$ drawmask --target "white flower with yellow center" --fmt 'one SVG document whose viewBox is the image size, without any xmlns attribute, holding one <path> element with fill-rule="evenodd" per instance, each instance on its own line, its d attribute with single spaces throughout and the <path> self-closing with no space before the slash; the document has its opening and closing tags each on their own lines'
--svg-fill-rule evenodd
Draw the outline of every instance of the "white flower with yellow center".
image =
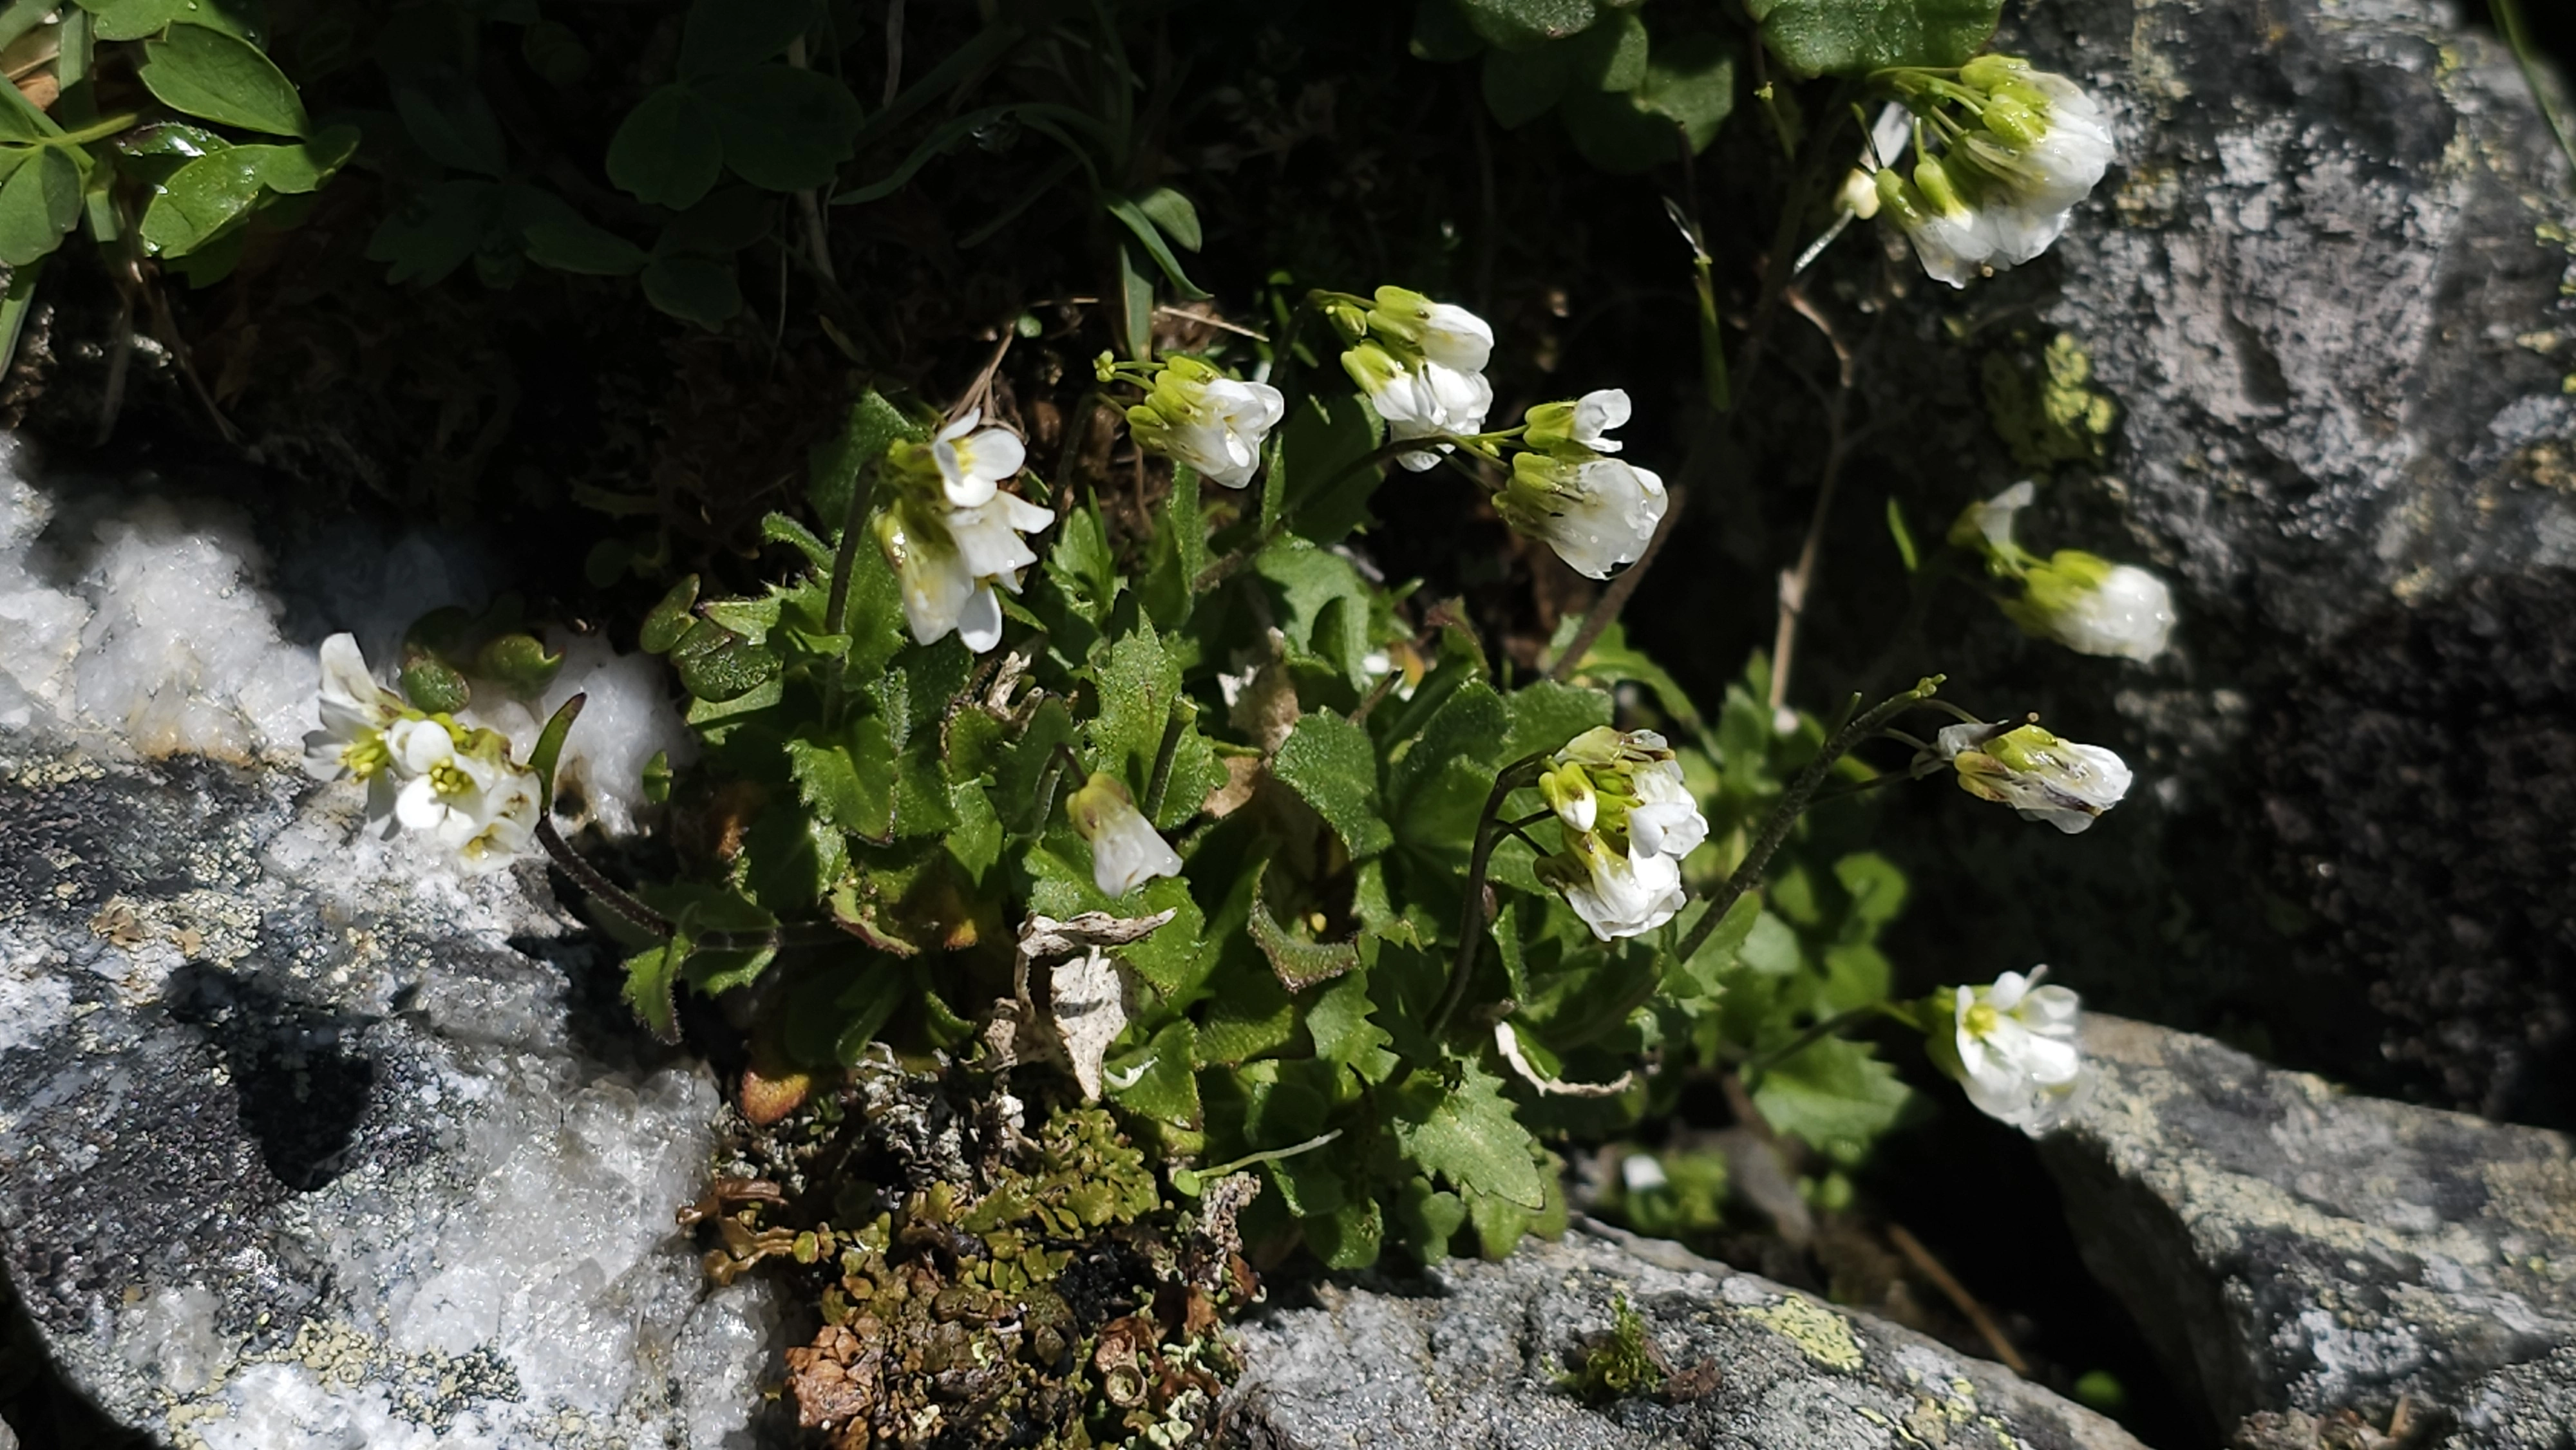
<svg viewBox="0 0 2576 1450">
<path fill-rule="evenodd" d="M 1025 460 L 1025 444 L 1016 434 L 999 427 L 977 429 L 981 410 L 972 410 L 940 431 L 930 447 L 949 503 L 956 508 L 977 508 L 993 499 L 1000 483 L 1019 473 Z"/>
<path fill-rule="evenodd" d="M 394 817 L 404 829 L 428 834 L 445 846 L 457 849 L 480 834 L 505 803 L 510 766 L 498 737 L 484 732 L 469 732 L 442 719 L 413 717 L 399 720 L 386 731 L 386 743 L 403 780 L 394 806 Z"/>
<path fill-rule="evenodd" d="M 1578 736 L 1553 755 L 1537 779 L 1538 789 L 1559 821 L 1565 849 L 1536 863 L 1541 879 L 1557 890 L 1601 941 L 1633 936 L 1668 922 L 1687 900 L 1680 884 L 1680 861 L 1706 841 L 1709 826 L 1686 786 L 1676 756 L 1658 733 L 1597 727 Z"/>
<path fill-rule="evenodd" d="M 1331 315 L 1353 344 L 1342 356 L 1343 367 L 1384 421 L 1394 441 L 1480 433 L 1493 402 L 1493 389 L 1483 374 L 1494 340 L 1490 326 L 1465 308 L 1432 300 L 1403 288 L 1380 287 L 1369 309 L 1337 305 Z M 1411 472 L 1433 468 L 1448 445 L 1399 455 L 1397 461 Z"/>
<path fill-rule="evenodd" d="M 2062 550 L 2025 573 L 2026 595 L 2004 606 L 2006 613 L 2026 630 L 2087 655 L 2151 661 L 2166 650 L 2176 618 L 2170 588 L 2155 574 L 2132 565 L 2116 565 L 2083 551 Z"/>
<path fill-rule="evenodd" d="M 1901 70 L 1885 73 L 1942 148 L 1939 155 L 1921 155 L 1910 183 L 1889 165 L 1873 178 L 1879 210 L 1905 230 L 1927 274 L 1958 287 L 1990 270 L 2005 270 L 2037 258 L 2063 233 L 2073 210 L 2099 183 L 2114 153 L 2112 138 L 2100 106 L 2075 82 L 2007 56 L 1981 56 L 1960 68 L 1954 81 L 1941 72 Z"/>
<path fill-rule="evenodd" d="M 976 654 L 993 649 L 1001 637 L 1002 615 L 994 585 L 1019 593 L 1022 571 L 1038 558 L 1021 537 L 1053 524 L 1051 512 L 1011 494 L 994 492 L 981 506 L 947 509 L 928 499 L 908 500 L 878 516 L 875 525 L 881 550 L 896 573 L 907 623 L 917 643 L 927 645 L 953 632 Z"/>
<path fill-rule="evenodd" d="M 326 638 L 319 650 L 321 680 L 316 705 L 322 728 L 303 737 L 306 770 L 319 780 L 355 778 L 368 786 L 370 825 L 389 825 L 396 795 L 395 760 L 384 734 L 402 714 L 401 700 L 375 682 L 352 635 L 341 633 Z"/>
<path fill-rule="evenodd" d="M 2040 966 L 2027 975 L 2007 971 L 1988 987 L 1965 986 L 1955 989 L 1951 1006 L 1958 1077 L 1972 1103 L 1991 1117 L 2026 1130 L 2048 1127 L 2072 1100 L 2081 1076 L 2080 999 L 2070 988 L 2039 985 L 2048 968 Z"/>
<path fill-rule="evenodd" d="M 1544 858 L 1537 864 L 1542 879 L 1551 883 L 1601 942 L 1641 935 L 1666 923 L 1686 904 L 1677 859 L 1654 852 L 1616 852 L 1595 832 L 1577 834 L 1566 853 Z"/>
</svg>

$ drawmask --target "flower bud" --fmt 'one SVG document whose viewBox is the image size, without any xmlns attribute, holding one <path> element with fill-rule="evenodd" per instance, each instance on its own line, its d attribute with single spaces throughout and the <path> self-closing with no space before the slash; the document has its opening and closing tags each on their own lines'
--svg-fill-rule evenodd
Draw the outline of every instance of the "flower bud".
<svg viewBox="0 0 2576 1450">
<path fill-rule="evenodd" d="M 2166 650 L 2176 617 L 2169 587 L 2152 572 L 2129 565 L 2117 565 L 2084 551 L 2062 550 L 2024 572 L 2026 595 L 2003 606 L 2007 615 L 2031 635 L 2047 638 L 2083 654 L 2148 662 Z"/>
<path fill-rule="evenodd" d="M 1598 797 L 1587 775 L 1579 765 L 1568 763 L 1555 770 L 1542 772 L 1537 784 L 1543 797 L 1562 823 L 1570 830 L 1583 833 L 1594 829 L 1598 819 Z"/>
<path fill-rule="evenodd" d="M 1175 460 L 1224 487 L 1246 487 L 1259 465 L 1264 439 L 1285 416 L 1284 400 L 1278 390 L 1262 383 L 1238 381 L 1197 359 L 1171 358 L 1159 369 L 1144 401 L 1126 410 L 1132 435 L 1141 447 Z"/>
<path fill-rule="evenodd" d="M 1937 734 L 1931 757 L 1955 768 L 1961 787 L 1979 798 L 2009 805 L 2025 820 L 2045 821 L 2067 834 L 2080 833 L 2124 797 L 2132 782 L 2132 773 L 2118 755 L 2104 748 L 2062 740 L 2034 724 L 1961 724 L 1945 728 Z"/>
<path fill-rule="evenodd" d="M 1552 402 L 1531 407 L 1525 416 L 1524 442 L 1532 448 L 1572 462 L 1621 451 L 1623 444 L 1606 436 L 1610 430 L 1626 425 L 1633 407 L 1624 389 L 1599 389 L 1571 402 Z"/>
<path fill-rule="evenodd" d="M 1067 798 L 1067 811 L 1076 833 L 1092 846 L 1094 883 L 1106 895 L 1119 898 L 1154 878 L 1177 875 L 1183 866 L 1179 857 L 1137 809 L 1125 785 L 1110 775 L 1096 772 Z"/>
</svg>

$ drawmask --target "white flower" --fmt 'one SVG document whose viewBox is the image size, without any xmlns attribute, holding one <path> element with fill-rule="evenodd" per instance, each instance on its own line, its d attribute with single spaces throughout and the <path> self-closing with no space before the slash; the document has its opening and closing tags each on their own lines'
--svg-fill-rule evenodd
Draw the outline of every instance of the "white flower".
<svg viewBox="0 0 2576 1450">
<path fill-rule="evenodd" d="M 1573 839 L 1570 853 L 1541 859 L 1542 878 L 1550 880 L 1600 941 L 1638 936 L 1666 923 L 1688 900 L 1680 884 L 1678 860 L 1670 856 L 1633 849 L 1623 855 L 1612 850 L 1598 833 L 1586 832 Z"/>
<path fill-rule="evenodd" d="M 2041 965 L 2028 974 L 2004 972 L 1990 988 L 1962 987 L 1954 992 L 1955 1042 L 1963 1087 L 1974 1106 L 2002 1122 L 2027 1129 L 2046 1127 L 2073 1097 L 2083 1062 L 2076 1043 L 2080 1025 L 2080 998 L 2065 987 L 2038 985 L 2047 968 Z"/>
<path fill-rule="evenodd" d="M 1637 766 L 1629 780 L 1638 802 L 1627 810 L 1626 827 L 1634 850 L 1664 854 L 1679 861 L 1706 841 L 1710 827 L 1687 787 L 1678 761 L 1669 758 Z"/>
<path fill-rule="evenodd" d="M 1391 439 L 1400 440 L 1448 435 L 1470 435 L 1480 432 L 1493 400 L 1491 384 L 1480 373 L 1463 371 L 1427 361 L 1408 366 L 1390 361 L 1389 367 L 1361 384 L 1370 402 L 1387 424 Z M 1438 465 L 1438 452 L 1450 451 L 1450 445 L 1442 444 L 1437 452 L 1428 449 L 1399 455 L 1397 461 L 1409 471 L 1424 471 Z"/>
<path fill-rule="evenodd" d="M 352 635 L 341 633 L 326 638 L 319 650 L 321 679 L 316 706 L 322 728 L 303 737 L 307 772 L 324 781 L 352 776 L 369 786 L 369 825 L 388 826 L 395 798 L 394 760 L 383 734 L 401 716 L 400 700 L 375 682 Z"/>
<path fill-rule="evenodd" d="M 1000 641 L 1002 617 L 993 584 L 1019 592 L 1021 571 L 1037 561 L 1021 535 L 1048 527 L 1055 519 L 1050 512 L 1014 495 L 995 492 L 983 504 L 966 508 L 943 508 L 924 500 L 880 514 L 876 526 L 881 549 L 896 572 L 907 622 L 917 643 L 927 645 L 954 631 L 975 654 L 990 650 Z"/>
<path fill-rule="evenodd" d="M 1104 894 L 1118 898 L 1155 878 L 1180 874 L 1183 862 L 1140 812 L 1123 784 L 1107 774 L 1093 773 L 1084 786 L 1067 797 L 1067 810 L 1077 834 L 1092 845 L 1094 882 Z"/>
<path fill-rule="evenodd" d="M 998 484 L 1019 472 L 1025 459 L 1025 445 L 1017 435 L 999 427 L 976 430 L 981 410 L 974 410 L 939 431 L 930 449 L 950 505 L 960 508 L 974 508 L 989 502 L 995 496 Z"/>
<path fill-rule="evenodd" d="M 1640 557 L 1666 512 L 1669 499 L 1657 473 L 1609 458 L 1573 463 L 1545 453 L 1523 452 L 1513 458 L 1513 476 L 1494 500 L 1497 511 L 1514 529 L 1545 541 L 1567 565 L 1597 580 Z"/>
<path fill-rule="evenodd" d="M 1279 391 L 1265 383 L 1237 381 L 1194 359 L 1174 358 L 1163 367 L 1144 402 L 1128 410 L 1131 434 L 1141 446 L 1167 456 L 1226 488 L 1246 487 L 1259 466 L 1264 439 L 1284 419 L 1285 403 Z"/>
<path fill-rule="evenodd" d="M 1495 337 L 1488 323 L 1468 310 L 1455 304 L 1431 303 L 1424 315 L 1420 346 L 1426 359 L 1435 365 L 1467 373 L 1480 373 L 1488 364 Z"/>
<path fill-rule="evenodd" d="M 481 829 L 455 846 L 461 862 L 469 874 L 482 874 L 503 868 L 531 852 L 542 807 L 539 779 L 533 771 L 506 765 L 487 795 L 487 813 Z"/>
<path fill-rule="evenodd" d="M 2026 576 L 2029 592 L 2007 611 L 2026 627 L 2082 654 L 2149 662 L 2166 650 L 2176 618 L 2169 586 L 2151 572 L 2131 565 L 2110 565 L 2088 554 L 2062 550 L 2046 564 L 2031 569 Z"/>
<path fill-rule="evenodd" d="M 1970 505 L 1953 526 L 1951 538 L 1966 547 L 1981 537 L 1991 549 L 2009 552 L 2015 548 L 2013 533 L 2017 514 L 2035 501 L 2035 487 L 2032 481 L 2023 479 L 1987 501 Z"/>
<path fill-rule="evenodd" d="M 1920 157 L 1910 184 L 1890 167 L 1879 172 L 1874 182 L 1879 204 L 1905 230 L 1926 273 L 1957 288 L 1989 270 L 2007 269 L 2039 257 L 2063 232 L 2074 208 L 2098 185 L 2113 155 L 2113 142 L 2098 104 L 2074 82 L 2014 58 L 1985 55 L 1962 67 L 1959 81 L 1982 96 L 1965 120 L 1951 128 L 1943 155 Z M 1915 99 L 1927 115 L 1956 97 L 1930 92 Z"/>
<path fill-rule="evenodd" d="M 1955 767 L 1961 787 L 1979 798 L 2009 805 L 2025 820 L 2046 821 L 2068 835 L 2085 831 L 2097 817 L 2120 802 L 2132 783 L 2132 773 L 2117 754 L 2104 748 L 2062 740 L 2032 723 L 2016 727 L 1963 723 L 1942 729 L 1935 738 L 1934 757 Z"/>
<path fill-rule="evenodd" d="M 1524 442 L 1529 447 L 1573 463 L 1620 452 L 1623 444 L 1606 436 L 1609 430 L 1624 426 L 1631 418 L 1632 404 L 1624 389 L 1599 389 L 1571 402 L 1554 402 L 1533 406 L 1525 416 Z"/>
<path fill-rule="evenodd" d="M 476 743 L 483 748 L 461 749 L 460 729 L 435 718 L 407 718 L 396 722 L 386 733 L 386 742 L 404 779 L 395 803 L 394 817 L 403 828 L 428 834 L 444 846 L 460 849 L 479 836 L 512 805 L 521 772 L 507 761 L 497 736 Z"/>
</svg>

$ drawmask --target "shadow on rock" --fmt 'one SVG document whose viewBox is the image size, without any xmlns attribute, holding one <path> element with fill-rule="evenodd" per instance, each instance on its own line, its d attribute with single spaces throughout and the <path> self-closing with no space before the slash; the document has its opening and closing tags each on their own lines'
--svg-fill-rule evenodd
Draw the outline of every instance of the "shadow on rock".
<svg viewBox="0 0 2576 1450">
<path fill-rule="evenodd" d="M 173 1018 L 201 1032 L 223 1061 L 236 1094 L 238 1121 L 255 1143 L 270 1174 L 290 1189 L 305 1193 L 329 1183 L 347 1169 L 357 1129 L 379 1079 L 376 1061 L 356 1046 L 368 1022 L 291 1001 L 260 982 L 207 963 L 191 962 L 171 974 L 165 994 Z"/>
</svg>

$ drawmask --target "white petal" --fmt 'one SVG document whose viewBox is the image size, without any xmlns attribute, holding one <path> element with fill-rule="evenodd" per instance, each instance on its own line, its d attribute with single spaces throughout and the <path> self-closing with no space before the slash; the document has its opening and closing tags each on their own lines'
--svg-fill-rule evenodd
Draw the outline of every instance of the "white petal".
<svg viewBox="0 0 2576 1450">
<path fill-rule="evenodd" d="M 1576 403 L 1572 430 L 1575 440 L 1602 453 L 1617 453 L 1623 445 L 1604 436 L 1608 431 L 1624 426 L 1631 418 L 1632 406 L 1629 396 L 1624 390 L 1614 388 L 1594 391 L 1583 396 Z"/>
<path fill-rule="evenodd" d="M 958 635 L 972 653 L 981 654 L 995 647 L 1001 638 L 1003 618 L 996 595 L 988 584 L 974 590 L 958 615 L 956 626 Z"/>
<path fill-rule="evenodd" d="M 395 804 L 394 816 L 403 827 L 414 830 L 433 830 L 447 817 L 448 808 L 428 778 L 424 776 L 411 780 L 402 787 Z"/>
</svg>

